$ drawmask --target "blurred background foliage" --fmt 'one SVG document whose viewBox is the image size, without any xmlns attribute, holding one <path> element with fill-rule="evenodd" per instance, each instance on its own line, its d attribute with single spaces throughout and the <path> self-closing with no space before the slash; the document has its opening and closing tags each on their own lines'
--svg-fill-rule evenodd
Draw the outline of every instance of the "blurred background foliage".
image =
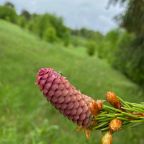
<svg viewBox="0 0 144 144">
<path fill-rule="evenodd" d="M 124 14 L 121 14 L 118 19 L 121 27 L 125 28 L 128 33 L 134 36 L 131 36 L 131 40 L 128 39 L 129 45 L 128 43 L 125 45 L 121 45 L 119 50 L 118 53 L 119 57 L 117 60 L 119 64 L 118 66 L 115 66 L 131 79 L 135 82 L 136 82 L 142 86 L 144 85 L 144 74 L 143 76 L 144 70 L 144 23 L 144 1 L 142 0 L 136 1 L 138 0 L 111 0 L 111 3 L 115 4 L 119 2 L 120 3 L 127 3 L 127 8 Z"/>
<path fill-rule="evenodd" d="M 143 77 L 144 69 L 144 65 L 143 67 L 144 59 L 143 53 L 144 47 L 143 49 L 144 33 L 144 24 L 143 26 L 144 18 L 144 1 L 142 0 L 136 1 L 138 0 L 110 0 L 109 5 L 120 3 L 127 3 L 127 7 L 126 11 L 122 14 L 116 17 L 117 20 L 120 24 L 120 28 L 111 31 L 104 35 L 99 32 L 95 32 L 95 31 L 84 28 L 78 29 L 71 29 L 65 26 L 62 18 L 52 14 L 32 14 L 25 10 L 22 11 L 21 14 L 17 14 L 14 6 L 11 2 L 6 2 L 4 6 L 0 6 L 0 18 L 18 25 L 23 28 L 28 30 L 42 39 L 52 43 L 58 43 L 56 42 L 62 43 L 66 46 L 73 45 L 77 47 L 80 46 L 85 47 L 88 55 L 93 56 L 96 52 L 99 58 L 105 59 L 115 68 L 119 70 L 125 74 L 129 78 L 135 82 L 142 86 L 144 85 L 144 75 Z"/>
<path fill-rule="evenodd" d="M 86 143 L 91 144 L 100 142 L 99 136 L 102 134 L 98 133 L 94 133 L 88 142 L 82 134 L 83 133 L 77 133 L 74 128 L 75 126 L 70 122 L 58 114 L 58 112 L 49 105 L 41 95 L 34 84 L 35 79 L 35 75 L 38 69 L 42 67 L 52 67 L 61 72 L 75 85 L 83 92 L 88 95 L 90 95 L 96 99 L 99 98 L 104 99 L 104 94 L 109 90 L 113 90 L 120 96 L 127 100 L 137 102 L 144 101 L 144 95 L 143 91 L 144 85 L 144 17 L 144 0 L 109 0 L 109 6 L 122 3 L 122 6 L 126 6 L 126 11 L 120 15 L 116 16 L 116 19 L 120 27 L 112 30 L 105 34 L 85 28 L 77 29 L 66 27 L 62 18 L 50 13 L 42 14 L 30 13 L 26 10 L 22 10 L 20 14 L 17 13 L 15 7 L 11 2 L 7 2 L 3 5 L 0 6 L 0 89 L 0 127 L 0 144 L 14 144 L 18 143 L 31 144 L 57 144 L 61 143 L 65 144 L 69 141 L 70 144 L 81 143 Z M 118 144 L 124 143 L 139 144 L 144 144 L 144 130 L 143 126 L 135 127 L 136 131 L 130 128 L 115 135 L 114 142 Z"/>
</svg>

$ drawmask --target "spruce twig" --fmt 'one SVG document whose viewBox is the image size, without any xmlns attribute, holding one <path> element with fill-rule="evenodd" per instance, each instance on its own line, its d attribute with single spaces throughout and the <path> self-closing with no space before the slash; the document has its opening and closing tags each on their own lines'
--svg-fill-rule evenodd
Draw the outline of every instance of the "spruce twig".
<svg viewBox="0 0 144 144">
<path fill-rule="evenodd" d="M 57 72 L 50 68 L 44 68 L 40 69 L 37 75 L 36 83 L 47 99 L 55 108 L 59 110 L 62 114 L 75 123 L 82 129 L 85 131 L 87 139 L 90 135 L 90 131 L 94 130 L 98 130 L 106 132 L 102 139 L 102 144 L 111 144 L 112 142 L 112 134 L 115 132 L 130 126 L 135 126 L 139 124 L 144 124 L 144 103 L 140 103 L 140 104 L 128 102 L 117 96 L 116 95 L 115 93 L 111 92 L 107 92 L 106 97 L 106 101 L 102 100 L 95 100 L 88 96 L 83 94 L 72 85 L 71 85 L 67 79 Z M 109 105 L 105 102 L 107 101 L 110 105 Z"/>
</svg>

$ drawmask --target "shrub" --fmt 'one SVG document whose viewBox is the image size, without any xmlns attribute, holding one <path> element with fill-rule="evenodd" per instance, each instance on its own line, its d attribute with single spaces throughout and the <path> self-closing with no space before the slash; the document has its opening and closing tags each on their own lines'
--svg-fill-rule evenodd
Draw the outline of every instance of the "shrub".
<svg viewBox="0 0 144 144">
<path fill-rule="evenodd" d="M 95 42 L 91 41 L 86 44 L 87 50 L 87 52 L 89 56 L 93 56 L 95 53 L 96 46 Z"/>
<path fill-rule="evenodd" d="M 47 40 L 45 41 L 53 42 L 57 40 L 56 31 L 52 26 L 50 27 L 49 27 L 44 31 L 43 35 L 43 39 Z"/>
<path fill-rule="evenodd" d="M 15 9 L 14 9 L 10 7 L 4 6 L 0 6 L 0 19 L 3 19 L 11 22 L 14 23 L 16 22 L 17 15 Z"/>
</svg>

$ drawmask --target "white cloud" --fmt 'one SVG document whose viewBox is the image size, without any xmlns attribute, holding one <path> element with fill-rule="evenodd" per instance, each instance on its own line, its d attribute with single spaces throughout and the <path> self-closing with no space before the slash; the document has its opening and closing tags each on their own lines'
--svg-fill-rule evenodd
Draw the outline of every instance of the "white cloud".
<svg viewBox="0 0 144 144">
<path fill-rule="evenodd" d="M 31 12 L 43 13 L 48 12 L 55 13 L 59 16 L 60 16 L 64 17 L 65 23 L 69 26 L 74 28 L 87 27 L 96 30 L 98 30 L 104 33 L 117 26 L 117 24 L 113 21 L 113 17 L 116 15 L 117 15 L 123 11 L 123 8 L 121 8 L 118 6 L 111 7 L 108 9 L 106 9 L 108 2 L 108 0 L 71 0 L 73 1 L 67 0 L 20 0 L 8 0 L 13 3 L 14 3 L 17 9 L 17 11 L 21 11 L 22 9 L 26 9 L 30 11 Z M 6 2 L 6 0 L 0 0 L 0 4 Z"/>
</svg>

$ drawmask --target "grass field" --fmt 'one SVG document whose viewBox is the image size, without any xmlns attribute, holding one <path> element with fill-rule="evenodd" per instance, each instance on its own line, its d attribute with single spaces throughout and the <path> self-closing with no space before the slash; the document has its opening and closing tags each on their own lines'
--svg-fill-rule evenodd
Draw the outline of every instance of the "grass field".
<svg viewBox="0 0 144 144">
<path fill-rule="evenodd" d="M 73 84 L 84 93 L 91 96 L 96 99 L 100 98 L 104 100 L 104 95 L 107 91 L 111 90 L 115 92 L 120 96 L 130 101 L 136 101 L 134 102 L 144 101 L 144 96 L 141 90 L 137 86 L 127 79 L 120 73 L 112 69 L 106 62 L 101 60 L 96 57 L 90 58 L 85 53 L 79 55 L 75 52 L 80 50 L 72 51 L 71 49 L 65 48 L 59 44 L 49 44 L 32 35 L 28 32 L 23 30 L 16 26 L 0 20 L 0 144 L 67 144 L 65 143 L 74 144 L 96 144 L 100 143 L 100 132 L 93 132 L 90 141 L 86 140 L 83 132 L 76 132 L 76 126 L 61 115 L 47 102 L 35 84 L 35 76 L 39 68 L 44 67 L 52 67 L 58 71 L 62 72 L 71 82 Z M 137 126 L 139 127 L 125 129 L 114 135 L 114 144 L 144 144 L 144 126 Z"/>
</svg>

